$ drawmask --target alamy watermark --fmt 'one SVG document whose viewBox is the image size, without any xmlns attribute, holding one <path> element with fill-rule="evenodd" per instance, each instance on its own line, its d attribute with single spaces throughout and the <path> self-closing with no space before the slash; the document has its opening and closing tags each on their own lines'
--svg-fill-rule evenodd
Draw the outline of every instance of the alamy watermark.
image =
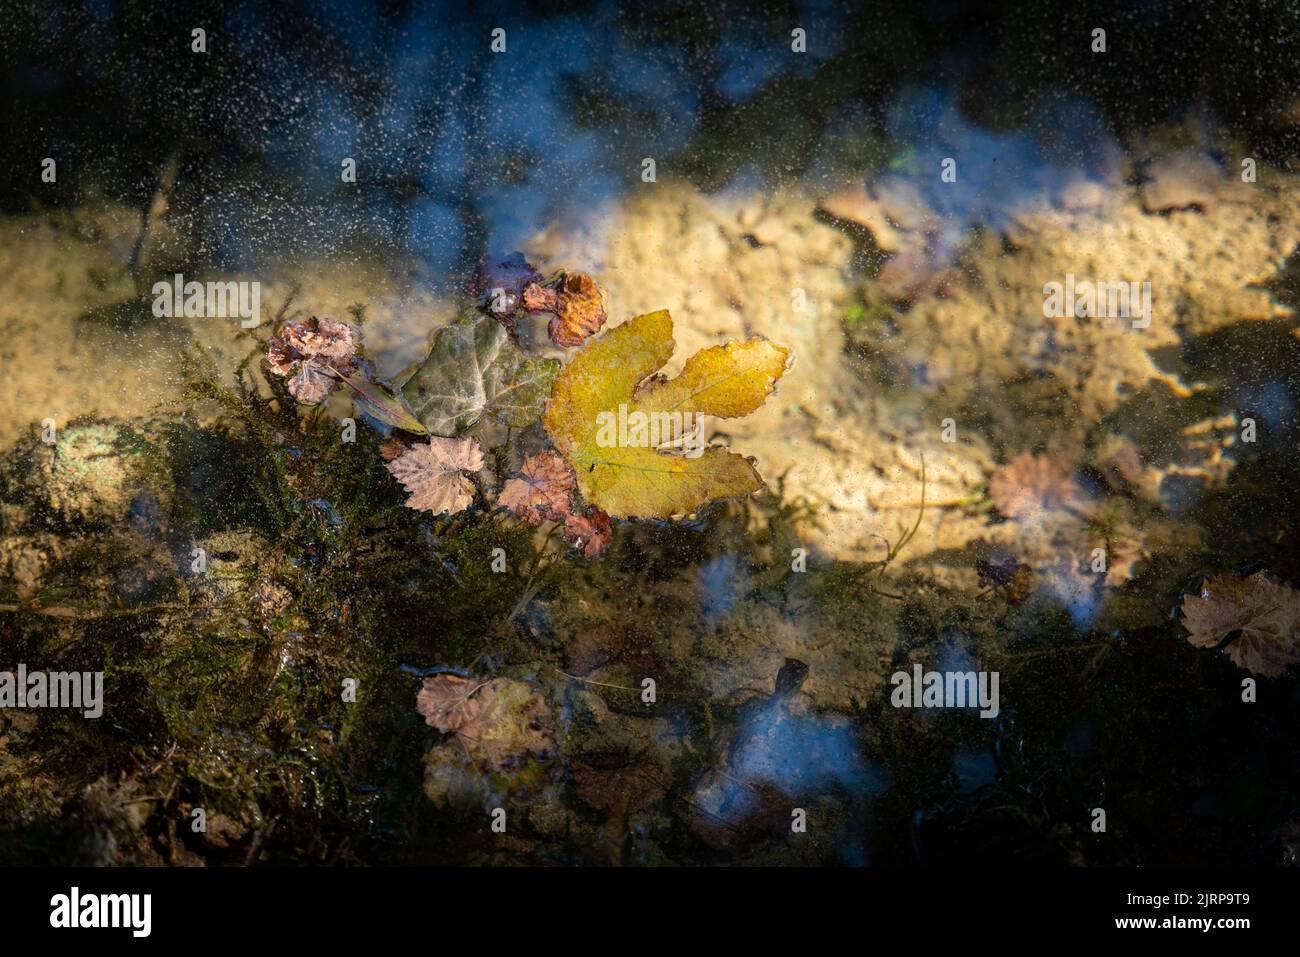
<svg viewBox="0 0 1300 957">
<path fill-rule="evenodd" d="M 912 672 L 898 671 L 891 676 L 890 683 L 896 687 L 891 695 L 891 704 L 897 708 L 980 708 L 980 718 L 996 718 L 1000 711 L 999 700 L 999 672 L 978 671 L 949 672 L 926 671 L 920 663 L 914 664 Z"/>
<path fill-rule="evenodd" d="M 638 410 L 629 412 L 627 403 L 620 403 L 617 412 L 605 411 L 596 416 L 597 431 L 596 444 L 602 448 L 628 448 L 681 449 L 685 458 L 701 457 L 705 448 L 703 417 L 697 413 L 656 411 L 648 413 Z"/>
<path fill-rule="evenodd" d="M 20 663 L 15 671 L 0 671 L 0 708 L 54 708 L 81 709 L 84 717 L 92 719 L 101 717 L 103 708 L 103 672 L 54 672 L 28 671 L 25 664 Z"/>
<path fill-rule="evenodd" d="M 81 892 L 79 887 L 72 886 L 68 894 L 56 894 L 51 899 L 50 927 L 58 929 L 96 928 L 129 928 L 135 938 L 150 937 L 151 925 L 152 896 L 147 893 L 98 894 Z"/>
<path fill-rule="evenodd" d="M 255 328 L 261 321 L 260 298 L 260 281 L 211 281 L 204 283 L 197 281 L 186 282 L 183 275 L 178 273 L 173 280 L 163 280 L 154 284 L 151 291 L 155 298 L 152 307 L 154 316 L 164 318 L 240 318 L 242 328 Z"/>
<path fill-rule="evenodd" d="M 1114 282 L 1078 280 L 1070 272 L 1063 283 L 1052 281 L 1043 286 L 1044 299 L 1043 314 L 1049 318 L 1086 318 L 1130 319 L 1133 329 L 1145 329 L 1151 324 L 1151 285 L 1149 281 L 1137 282 Z"/>
</svg>

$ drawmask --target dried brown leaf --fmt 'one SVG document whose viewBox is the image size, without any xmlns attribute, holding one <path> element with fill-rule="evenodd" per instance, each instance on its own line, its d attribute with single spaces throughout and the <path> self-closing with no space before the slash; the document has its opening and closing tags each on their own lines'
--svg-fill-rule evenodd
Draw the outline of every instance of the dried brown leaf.
<svg viewBox="0 0 1300 957">
<path fill-rule="evenodd" d="M 303 358 L 282 339 L 278 337 L 272 337 L 268 344 L 267 361 L 272 372 L 281 377 L 289 375 L 293 370 L 296 363 Z"/>
<path fill-rule="evenodd" d="M 1062 509 L 1077 503 L 1080 490 L 1074 478 L 1074 467 L 1063 456 L 1052 454 L 1035 455 L 1027 452 L 1020 455 L 996 471 L 989 483 L 989 494 L 999 511 L 1009 518 L 1032 519 L 1041 518 L 1045 512 Z"/>
<path fill-rule="evenodd" d="M 522 301 L 525 309 L 530 312 L 548 312 L 558 310 L 560 303 L 560 296 L 553 288 L 536 283 L 531 283 L 523 290 Z"/>
<path fill-rule="evenodd" d="M 470 437 L 455 439 L 431 435 L 429 442 L 416 445 L 385 466 L 410 493 L 406 502 L 407 507 L 439 514 L 460 512 L 468 508 L 473 498 L 473 485 L 462 472 L 469 471 L 475 472 L 483 468 L 484 461 L 477 439 Z"/>
<path fill-rule="evenodd" d="M 607 317 L 601 293 L 593 278 L 583 273 L 569 273 L 564 276 L 559 289 L 558 308 L 548 327 L 548 334 L 555 344 L 562 347 L 572 347 L 580 345 L 603 326 Z"/>
<path fill-rule="evenodd" d="M 1300 643 L 1295 632 L 1300 618 L 1300 591 L 1274 581 L 1265 572 L 1258 572 L 1246 579 L 1231 573 L 1221 573 L 1210 578 L 1202 586 L 1201 595 L 1185 595 L 1182 606 L 1182 622 L 1189 632 L 1189 642 L 1198 647 L 1215 647 L 1238 631 L 1224 649 L 1235 664 L 1256 674 L 1271 677 L 1280 675 L 1291 665 L 1300 661 Z"/>
<path fill-rule="evenodd" d="M 535 526 L 545 520 L 562 521 L 571 513 L 571 497 L 576 485 L 576 477 L 565 461 L 555 451 L 547 450 L 531 457 L 526 461 L 519 476 L 509 479 L 503 487 L 497 503 Z"/>
<path fill-rule="evenodd" d="M 287 385 L 288 391 L 299 402 L 305 404 L 317 404 L 323 401 L 333 389 L 338 381 L 326 367 L 313 360 L 302 363 Z"/>
<path fill-rule="evenodd" d="M 297 401 L 304 404 L 316 404 L 324 400 L 338 383 L 337 373 L 349 376 L 356 370 L 357 342 L 350 326 L 327 318 L 312 317 L 307 320 L 290 322 L 281 328 L 280 335 L 269 340 L 266 359 L 268 366 L 274 375 L 290 378 L 287 389 Z"/>
<path fill-rule="evenodd" d="M 386 439 L 379 447 L 379 453 L 384 462 L 390 462 L 396 459 L 409 450 L 416 444 L 411 438 L 395 434 Z"/>
<path fill-rule="evenodd" d="M 479 682 L 453 674 L 444 673 L 425 678 L 422 687 L 417 695 L 417 711 L 426 718 L 426 723 L 443 732 L 458 732 L 476 721 L 482 710 L 483 702 L 474 696 L 484 685 Z"/>
<path fill-rule="evenodd" d="M 488 682 L 478 694 L 485 706 L 476 721 L 464 730 L 464 737 L 471 738 L 470 751 L 482 762 L 481 767 L 489 773 L 515 768 L 529 759 L 549 760 L 556 751 L 555 739 L 551 729 L 552 715 L 540 690 L 528 683 L 498 676 Z"/>
<path fill-rule="evenodd" d="M 337 365 L 350 364 L 357 351 L 357 344 L 351 326 L 328 318 L 313 317 L 307 320 L 288 323 L 280 332 L 287 345 L 306 359 L 319 358 Z"/>
<path fill-rule="evenodd" d="M 563 534 L 568 542 L 580 550 L 586 558 L 595 558 L 609 545 L 612 535 L 612 529 L 610 516 L 595 506 L 590 506 L 583 513 L 567 515 L 564 521 Z"/>
</svg>

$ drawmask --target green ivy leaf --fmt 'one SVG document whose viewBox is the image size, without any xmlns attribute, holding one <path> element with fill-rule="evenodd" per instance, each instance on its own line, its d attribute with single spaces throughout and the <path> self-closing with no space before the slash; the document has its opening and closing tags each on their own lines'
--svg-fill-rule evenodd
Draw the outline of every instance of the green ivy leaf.
<svg viewBox="0 0 1300 957">
<path fill-rule="evenodd" d="M 522 351 L 499 322 L 481 313 L 463 317 L 438 331 L 429 355 L 403 384 L 402 394 L 417 418 L 433 435 L 459 436 L 483 418 L 516 428 L 525 427 L 539 418 L 561 364 L 556 360 L 530 356 Z"/>
</svg>

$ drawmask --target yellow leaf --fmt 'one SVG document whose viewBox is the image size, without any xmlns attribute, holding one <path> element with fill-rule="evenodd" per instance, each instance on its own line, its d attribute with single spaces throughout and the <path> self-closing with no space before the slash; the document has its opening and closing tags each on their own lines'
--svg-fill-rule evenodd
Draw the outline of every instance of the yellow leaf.
<svg viewBox="0 0 1300 957">
<path fill-rule="evenodd" d="M 669 312 L 662 310 L 633 319 L 588 342 L 557 377 L 542 421 L 554 445 L 574 469 L 583 498 L 611 515 L 623 517 L 663 517 L 690 512 L 714 499 L 744 496 L 762 487 L 762 479 L 750 460 L 712 445 L 695 458 L 682 453 L 680 446 L 694 416 L 744 417 L 760 407 L 786 369 L 790 350 L 761 339 L 705 349 L 690 357 L 680 375 L 673 379 L 651 378 L 668 360 L 675 349 Z M 610 441 L 612 423 L 637 422 L 637 413 L 656 426 L 648 431 L 658 442 L 629 441 L 616 427 L 617 441 Z M 674 452 L 663 449 L 676 443 Z"/>
</svg>

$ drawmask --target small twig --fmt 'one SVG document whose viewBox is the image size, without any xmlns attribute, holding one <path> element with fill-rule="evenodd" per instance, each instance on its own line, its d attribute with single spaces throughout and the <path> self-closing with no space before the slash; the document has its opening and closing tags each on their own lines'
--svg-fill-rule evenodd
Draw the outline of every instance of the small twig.
<svg viewBox="0 0 1300 957">
<path fill-rule="evenodd" d="M 959 508 L 973 506 L 981 500 L 976 496 L 965 496 L 963 497 L 931 502 L 913 502 L 882 504 L 876 507 L 876 511 L 901 510 L 928 506 L 932 508 Z"/>
<path fill-rule="evenodd" d="M 143 296 L 151 264 L 157 225 L 166 213 L 179 172 L 181 155 L 178 149 L 172 153 L 159 172 L 157 186 L 149 206 L 142 214 L 142 225 L 129 261 L 128 268 L 138 295 Z"/>
<path fill-rule="evenodd" d="M 642 689 L 601 682 L 573 675 L 552 666 L 552 670 L 567 679 L 589 685 L 624 691 L 638 695 Z M 700 697 L 680 692 L 664 692 L 656 690 L 656 696 L 685 697 Z"/>
</svg>

